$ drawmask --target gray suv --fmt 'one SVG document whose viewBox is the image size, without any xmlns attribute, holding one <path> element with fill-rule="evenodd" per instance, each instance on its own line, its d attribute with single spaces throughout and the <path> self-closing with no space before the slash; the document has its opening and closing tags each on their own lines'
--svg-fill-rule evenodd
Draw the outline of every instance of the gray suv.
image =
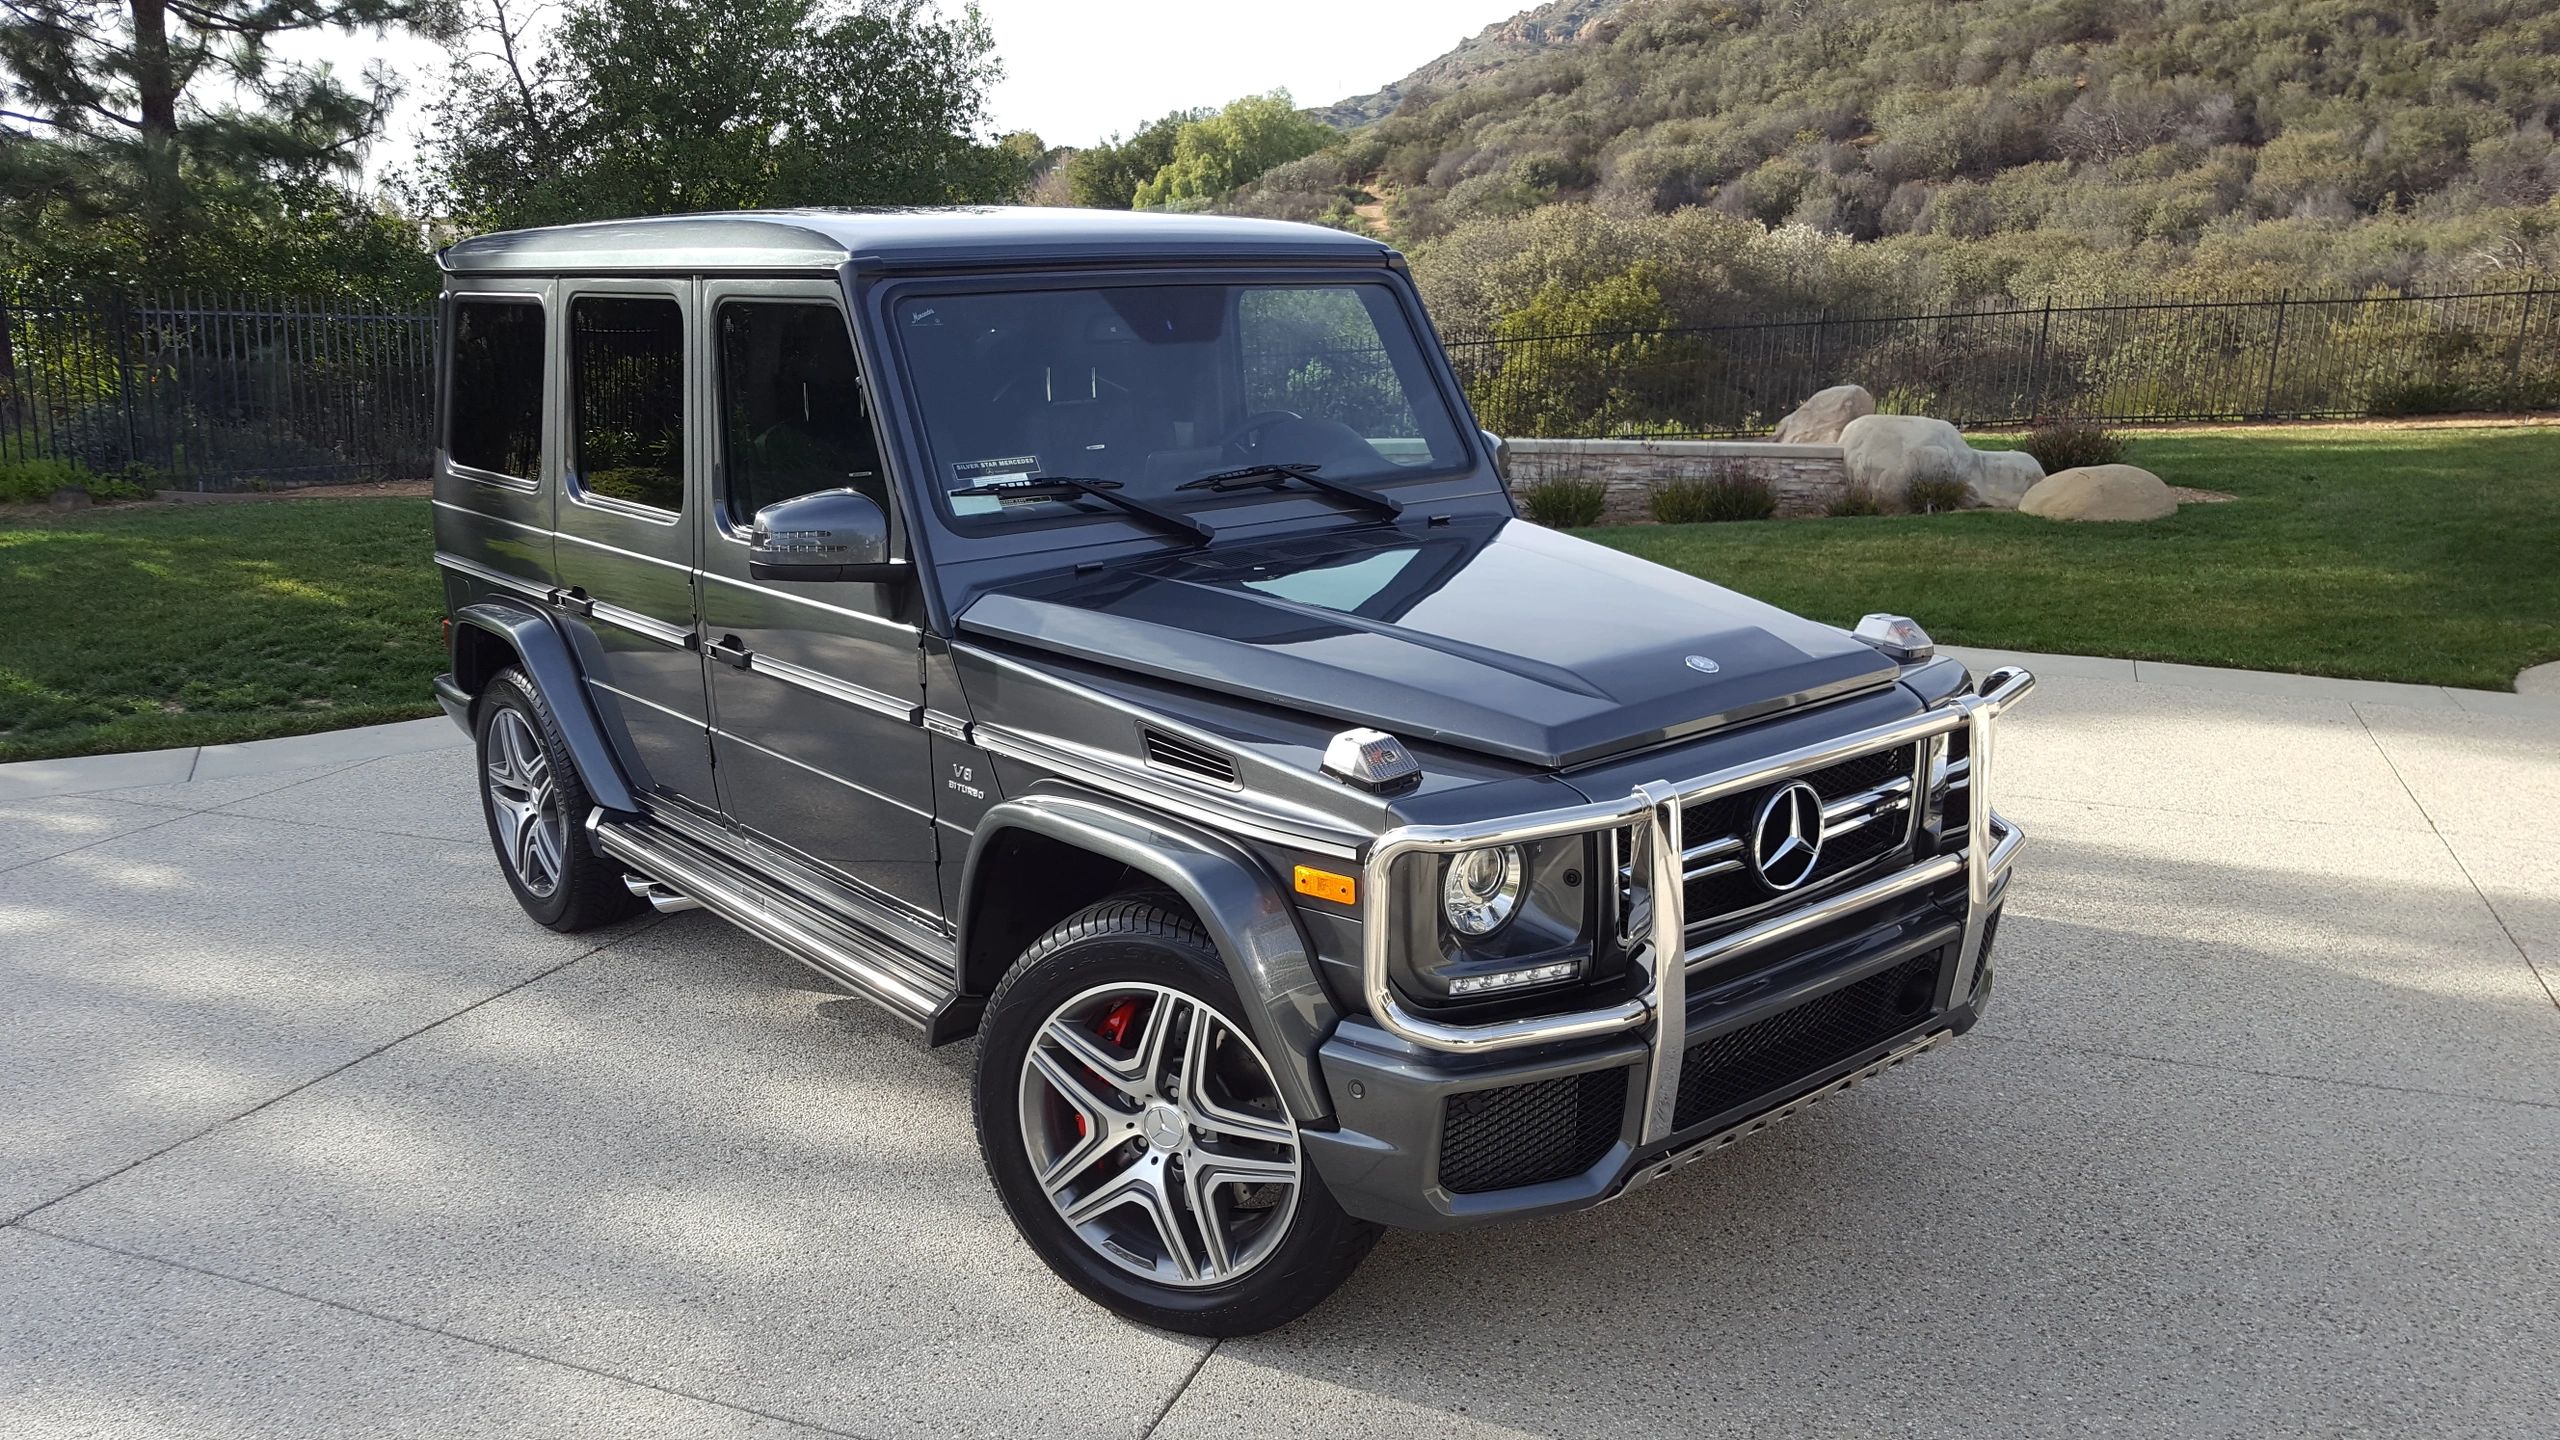
<svg viewBox="0 0 2560 1440">
<path fill-rule="evenodd" d="M 435 526 L 452 655 L 437 695 L 478 744 L 480 792 L 503 875 L 535 921 L 573 931 L 657 909 L 706 908 L 943 1044 L 975 1036 L 975 1121 L 988 1173 L 1026 1240 L 1061 1277 L 1120 1314 L 1199 1335 L 1243 1334 L 1290 1320 L 1336 1289 L 1386 1225 L 1437 1229 L 1595 1206 L 1971 1027 L 1990 994 L 1990 951 L 2019 834 L 1987 804 L 1996 720 L 2033 682 L 2020 670 L 1973 678 L 1906 619 L 1873 615 L 1852 634 L 1520 520 L 1396 252 L 1325 228 L 1203 216 L 929 209 L 700 215 L 487 235 L 445 251 Z"/>
</svg>

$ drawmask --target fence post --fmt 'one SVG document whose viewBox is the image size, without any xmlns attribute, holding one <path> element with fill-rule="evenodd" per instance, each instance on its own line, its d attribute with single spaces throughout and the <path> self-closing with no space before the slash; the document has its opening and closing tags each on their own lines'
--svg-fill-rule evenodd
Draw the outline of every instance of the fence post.
<svg viewBox="0 0 2560 1440">
<path fill-rule="evenodd" d="M 132 328 L 129 297 L 119 289 L 110 303 L 109 318 L 114 328 L 118 377 L 118 400 L 125 438 L 125 461 L 130 463 L 140 458 L 133 405 Z"/>
<path fill-rule="evenodd" d="M 2523 353 L 2529 341 L 2531 318 L 2538 291 L 2530 279 L 2522 297 L 2515 341 L 2510 353 L 2509 376 L 2511 388 L 2520 382 Z M 0 336 L 0 381 L 5 381 L 7 374 L 5 366 L 5 338 Z"/>
<path fill-rule="evenodd" d="M 2041 415 L 2053 304 L 2049 292 L 2043 304 L 2039 331 L 2031 357 L 2026 419 L 2032 422 Z"/>
<path fill-rule="evenodd" d="M 2278 361 L 2284 336 L 2286 315 L 2289 304 L 2289 288 L 2280 292 L 2265 379 L 2260 418 L 2271 419 L 2275 417 L 2274 402 Z"/>
</svg>

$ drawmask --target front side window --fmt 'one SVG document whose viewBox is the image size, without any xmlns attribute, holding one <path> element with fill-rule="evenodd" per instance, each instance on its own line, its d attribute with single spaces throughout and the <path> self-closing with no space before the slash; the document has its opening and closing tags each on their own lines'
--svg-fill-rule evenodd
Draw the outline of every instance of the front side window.
<svg viewBox="0 0 2560 1440">
<path fill-rule="evenodd" d="M 1237 491 L 1204 489 L 1198 482 L 1254 466 L 1312 467 L 1325 478 L 1373 488 L 1461 471 L 1470 463 L 1461 421 L 1434 382 L 1422 342 L 1389 286 L 1353 282 L 1329 284 L 1149 284 L 910 296 L 895 307 L 895 329 L 912 377 L 933 455 L 932 490 L 963 530 L 1115 514 L 1093 498 L 976 493 L 1046 475 L 1104 482 L 1131 500 L 1188 511 L 1236 503 Z M 1329 504 L 1316 490 L 1280 478 L 1269 494 L 1295 494 L 1316 507 Z"/>
<path fill-rule="evenodd" d="M 829 304 L 739 301 L 722 304 L 718 314 L 724 496 L 729 523 L 743 527 L 765 506 L 820 490 L 851 488 L 890 508 L 877 443 L 859 382 L 857 364 L 843 313 Z"/>
<path fill-rule="evenodd" d="M 545 367 L 544 312 L 538 303 L 528 300 L 461 299 L 453 304 L 447 451 L 453 465 L 530 482 L 539 476 Z"/>
<path fill-rule="evenodd" d="M 587 494 L 672 513 L 681 512 L 683 492 L 683 313 L 676 301 L 664 297 L 580 296 L 570 305 L 572 418 L 571 463 L 580 486 Z"/>
</svg>

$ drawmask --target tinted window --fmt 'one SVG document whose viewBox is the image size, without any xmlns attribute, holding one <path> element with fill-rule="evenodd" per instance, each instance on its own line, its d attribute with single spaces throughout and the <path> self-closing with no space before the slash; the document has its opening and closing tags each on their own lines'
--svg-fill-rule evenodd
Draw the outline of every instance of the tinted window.
<svg viewBox="0 0 2560 1440">
<path fill-rule="evenodd" d="M 889 507 L 874 434 L 857 379 L 857 365 L 843 315 L 832 305 L 812 303 L 735 302 L 719 310 L 723 464 L 729 519 L 743 525 L 765 506 L 819 490 L 853 488 Z"/>
<path fill-rule="evenodd" d="M 664 297 L 578 297 L 571 305 L 572 466 L 587 493 L 671 512 L 681 511 L 683 490 L 683 316 L 678 303 Z"/>
<path fill-rule="evenodd" d="M 993 491 L 1034 476 L 1072 476 L 1113 482 L 1124 497 L 1189 509 L 1270 500 L 1187 487 L 1228 470 L 1254 465 L 1313 466 L 1325 477 L 1373 486 L 1461 471 L 1469 462 L 1460 419 L 1438 391 L 1422 340 L 1387 286 L 1374 284 L 1228 285 L 1142 284 L 913 297 L 896 307 L 896 339 L 907 355 L 932 451 L 931 483 L 952 515 L 968 527 L 1113 516 L 1114 509 L 1089 497 L 1030 498 Z M 1341 508 L 1297 486 L 1301 504 Z"/>
<path fill-rule="evenodd" d="M 452 312 L 451 399 L 447 448 L 453 464 L 529 480 L 539 475 L 544 374 L 544 319 L 540 305 L 518 301 L 458 300 Z"/>
</svg>

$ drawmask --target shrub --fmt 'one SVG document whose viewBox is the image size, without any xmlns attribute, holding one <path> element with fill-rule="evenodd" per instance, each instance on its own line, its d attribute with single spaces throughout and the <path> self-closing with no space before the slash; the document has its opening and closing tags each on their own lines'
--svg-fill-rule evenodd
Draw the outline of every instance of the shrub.
<svg viewBox="0 0 2560 1440">
<path fill-rule="evenodd" d="M 51 458 L 0 461 L 0 503 L 40 504 L 48 500 L 56 491 L 68 487 L 83 489 L 96 501 L 142 499 L 147 491 L 128 479 L 103 477 L 74 462 Z"/>
<path fill-rule="evenodd" d="M 1558 529 L 1580 528 L 1597 523 L 1605 507 L 1606 487 L 1601 481 L 1570 478 L 1560 478 L 1521 487 L 1515 494 L 1523 514 L 1534 523 Z"/>
<path fill-rule="evenodd" d="M 1834 518 L 1879 516 L 1885 513 L 1881 503 L 1869 488 L 1861 484 L 1852 483 L 1830 502 L 1825 513 Z"/>
<path fill-rule="evenodd" d="M 1948 476 L 1929 476 L 1911 480 L 1905 497 L 1909 507 L 1915 513 L 1935 513 L 1961 509 L 1964 505 L 1969 487 L 1964 479 Z"/>
<path fill-rule="evenodd" d="M 2041 420 L 2021 441 L 2018 448 L 2035 457 L 2048 474 L 2074 468 L 2114 463 L 2122 457 L 2128 441 L 2123 434 L 2081 419 L 2064 417 Z"/>
<path fill-rule="evenodd" d="M 1655 489 L 1651 498 L 1652 517 L 1664 524 L 1709 523 L 1769 519 L 1775 514 L 1776 496 L 1767 482 L 1755 476 L 1725 473 L 1701 478 L 1685 478 L 1668 481 Z"/>
</svg>

